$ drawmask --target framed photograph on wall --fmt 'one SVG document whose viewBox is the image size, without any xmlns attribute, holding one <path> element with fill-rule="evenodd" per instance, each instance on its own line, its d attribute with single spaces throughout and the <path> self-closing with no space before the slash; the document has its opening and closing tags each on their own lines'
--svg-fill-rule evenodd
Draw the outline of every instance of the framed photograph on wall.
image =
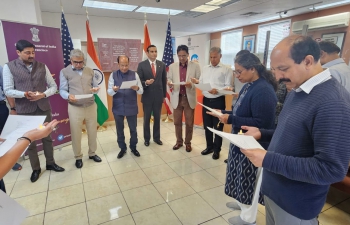
<svg viewBox="0 0 350 225">
<path fill-rule="evenodd" d="M 255 42 L 256 36 L 255 34 L 253 35 L 243 36 L 243 40 L 242 44 L 243 42 L 242 50 L 247 50 L 251 52 L 252 53 L 256 52 L 255 51 Z"/>
<path fill-rule="evenodd" d="M 346 32 L 336 32 L 338 33 L 334 33 L 322 34 L 322 38 L 321 36 L 322 41 L 329 41 L 335 44 L 341 49 L 340 54 L 341 56 L 342 50 L 342 49 L 345 39 Z"/>
</svg>

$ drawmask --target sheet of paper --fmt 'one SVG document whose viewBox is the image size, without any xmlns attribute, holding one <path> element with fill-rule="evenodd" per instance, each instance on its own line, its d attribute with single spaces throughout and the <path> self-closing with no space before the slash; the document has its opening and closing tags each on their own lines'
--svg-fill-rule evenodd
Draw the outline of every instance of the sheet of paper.
<svg viewBox="0 0 350 225">
<path fill-rule="evenodd" d="M 216 111 L 216 110 L 206 106 L 198 102 L 197 103 L 210 111 L 219 116 L 224 115 L 220 112 Z"/>
<path fill-rule="evenodd" d="M 12 225 L 20 225 L 25 219 L 29 214 L 29 212 L 6 194 L 5 192 L 0 191 L 0 218 L 1 224 Z"/>
<path fill-rule="evenodd" d="M 82 95 L 75 95 L 75 99 L 82 99 L 89 98 L 93 96 L 93 94 L 84 94 Z"/>
<path fill-rule="evenodd" d="M 134 80 L 130 81 L 126 81 L 122 82 L 120 89 L 129 89 L 133 86 L 137 85 L 137 80 Z"/>
<path fill-rule="evenodd" d="M 206 83 L 204 84 L 195 84 L 196 88 L 197 88 L 203 91 L 209 91 L 213 89 L 210 84 L 211 83 Z"/>
<path fill-rule="evenodd" d="M 237 94 L 235 92 L 227 90 L 218 90 L 218 93 L 228 95 Z"/>
<path fill-rule="evenodd" d="M 171 83 L 174 85 L 185 85 L 187 83 L 185 82 L 179 82 L 175 83 Z"/>
<path fill-rule="evenodd" d="M 242 135 L 227 133 L 223 132 L 207 127 L 209 130 L 218 135 L 229 140 L 231 143 L 243 149 L 253 149 L 255 148 L 264 149 L 254 138 L 253 136 Z"/>
<path fill-rule="evenodd" d="M 6 122 L 0 137 L 4 139 L 6 139 L 6 141 L 1 144 L 0 147 L 0 156 L 4 155 L 13 145 L 17 140 L 20 137 L 26 132 L 37 128 L 44 123 L 46 116 L 31 116 L 13 115 L 9 115 Z"/>
</svg>

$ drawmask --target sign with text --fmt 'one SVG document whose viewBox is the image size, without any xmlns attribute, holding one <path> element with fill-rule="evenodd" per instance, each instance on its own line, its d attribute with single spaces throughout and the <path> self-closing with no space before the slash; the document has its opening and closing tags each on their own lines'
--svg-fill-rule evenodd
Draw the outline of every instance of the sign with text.
<svg viewBox="0 0 350 225">
<path fill-rule="evenodd" d="M 122 39 L 102 38 L 98 38 L 99 57 L 103 72 L 104 71 L 114 71 L 119 69 L 117 61 L 118 56 L 125 55 L 129 57 L 129 69 L 136 72 L 139 61 L 142 61 L 142 55 L 141 40 L 137 39 Z"/>
</svg>

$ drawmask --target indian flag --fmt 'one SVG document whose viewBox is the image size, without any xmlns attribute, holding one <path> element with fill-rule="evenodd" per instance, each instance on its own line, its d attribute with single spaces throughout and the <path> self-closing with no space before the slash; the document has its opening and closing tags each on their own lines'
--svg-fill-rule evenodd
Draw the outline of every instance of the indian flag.
<svg viewBox="0 0 350 225">
<path fill-rule="evenodd" d="M 86 23 L 87 39 L 87 58 L 86 65 L 94 70 L 95 75 L 94 77 L 98 82 L 100 89 L 98 93 L 99 94 L 95 94 L 95 101 L 97 105 L 97 121 L 100 126 L 102 126 L 104 122 L 108 119 L 108 108 L 106 90 L 105 80 L 99 60 L 96 52 L 91 34 L 89 25 L 89 21 L 87 19 Z"/>
</svg>

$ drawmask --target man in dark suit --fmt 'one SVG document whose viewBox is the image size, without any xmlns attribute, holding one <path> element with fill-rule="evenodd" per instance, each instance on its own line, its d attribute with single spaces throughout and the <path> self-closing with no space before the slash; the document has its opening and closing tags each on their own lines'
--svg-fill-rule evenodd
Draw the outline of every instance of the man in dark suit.
<svg viewBox="0 0 350 225">
<path fill-rule="evenodd" d="M 157 56 L 157 49 L 155 45 L 151 45 L 147 47 L 147 53 L 148 59 L 139 63 L 137 70 L 139 76 L 144 90 L 141 101 L 143 103 L 144 119 L 144 141 L 145 146 L 149 146 L 151 137 L 150 132 L 150 120 L 152 112 L 154 117 L 153 134 L 153 141 L 159 145 L 163 144 L 160 138 L 160 118 L 161 114 L 162 104 L 166 95 L 166 86 L 167 78 L 166 67 L 164 63 L 160 61 L 156 60 Z"/>
</svg>

